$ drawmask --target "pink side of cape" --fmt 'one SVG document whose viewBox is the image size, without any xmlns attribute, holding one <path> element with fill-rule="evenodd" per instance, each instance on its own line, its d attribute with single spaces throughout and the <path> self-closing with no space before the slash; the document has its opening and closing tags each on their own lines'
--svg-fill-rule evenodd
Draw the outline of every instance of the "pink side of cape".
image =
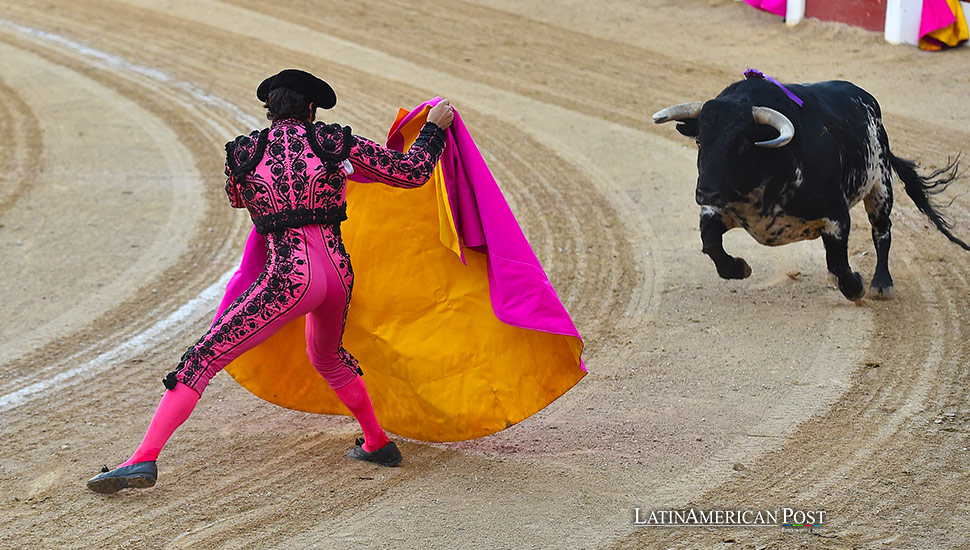
<svg viewBox="0 0 970 550">
<path fill-rule="evenodd" d="M 784 17 L 786 16 L 787 0 L 745 0 L 745 2 L 752 6 L 772 13 Z"/>
<path fill-rule="evenodd" d="M 956 17 L 946 0 L 924 0 L 923 4 L 920 28 L 919 37 L 922 38 L 934 31 L 945 28 L 956 23 Z"/>
</svg>

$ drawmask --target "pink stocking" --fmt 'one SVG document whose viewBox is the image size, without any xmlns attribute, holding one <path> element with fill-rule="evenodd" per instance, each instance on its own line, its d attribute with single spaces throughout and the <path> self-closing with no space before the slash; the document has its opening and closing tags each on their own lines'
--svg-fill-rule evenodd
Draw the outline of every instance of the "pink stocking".
<svg viewBox="0 0 970 550">
<path fill-rule="evenodd" d="M 200 397 L 194 390 L 179 381 L 174 389 L 166 391 L 162 398 L 141 444 L 130 458 L 118 466 L 121 467 L 140 462 L 156 460 L 162 448 L 177 428 L 190 416 Z"/>
<path fill-rule="evenodd" d="M 377 420 L 370 398 L 363 380 L 358 376 L 349 383 L 335 391 L 342 403 L 347 406 L 359 423 L 363 431 L 365 442 L 362 447 L 365 452 L 373 452 L 381 448 L 390 441 Z"/>
</svg>

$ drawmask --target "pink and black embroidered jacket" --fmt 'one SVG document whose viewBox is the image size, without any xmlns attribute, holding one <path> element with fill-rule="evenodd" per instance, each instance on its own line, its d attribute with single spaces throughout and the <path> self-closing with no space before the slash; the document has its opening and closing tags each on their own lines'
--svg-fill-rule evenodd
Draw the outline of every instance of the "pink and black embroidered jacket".
<svg viewBox="0 0 970 550">
<path fill-rule="evenodd" d="M 226 191 L 231 205 L 236 208 L 247 208 L 258 232 L 262 234 L 312 224 L 337 224 L 346 219 L 346 188 L 347 172 L 344 161 L 349 161 L 355 171 L 366 178 L 396 187 L 411 188 L 422 186 L 428 180 L 444 148 L 445 140 L 444 132 L 435 124 L 426 124 L 407 154 L 390 150 L 368 139 L 353 135 L 349 127 L 319 122 L 313 124 L 292 119 L 274 121 L 270 128 L 240 136 L 226 144 Z"/>
</svg>

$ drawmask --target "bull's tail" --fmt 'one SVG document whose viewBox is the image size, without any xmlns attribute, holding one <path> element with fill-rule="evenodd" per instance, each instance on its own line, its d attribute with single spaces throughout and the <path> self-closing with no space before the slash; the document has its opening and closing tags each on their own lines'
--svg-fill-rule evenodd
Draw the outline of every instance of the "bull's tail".
<svg viewBox="0 0 970 550">
<path fill-rule="evenodd" d="M 890 153 L 891 165 L 904 184 L 906 193 L 913 201 L 920 212 L 924 213 L 935 226 L 941 232 L 951 241 L 957 244 L 966 250 L 970 251 L 970 246 L 951 233 L 952 223 L 943 216 L 938 209 L 930 200 L 930 196 L 944 191 L 959 175 L 959 155 L 948 165 L 925 176 L 918 174 L 916 162 L 900 158 Z"/>
</svg>

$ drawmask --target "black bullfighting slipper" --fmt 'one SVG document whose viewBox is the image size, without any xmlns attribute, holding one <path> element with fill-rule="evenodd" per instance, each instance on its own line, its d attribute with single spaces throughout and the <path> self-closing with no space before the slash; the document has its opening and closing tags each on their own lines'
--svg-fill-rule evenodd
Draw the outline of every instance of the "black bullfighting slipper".
<svg viewBox="0 0 970 550">
<path fill-rule="evenodd" d="M 391 441 L 379 449 L 373 452 L 368 452 L 363 449 L 364 439 L 357 438 L 355 442 L 356 446 L 347 452 L 347 456 L 353 459 L 362 461 L 375 463 L 383 466 L 392 467 L 398 465 L 402 460 L 402 456 L 395 443 Z"/>
<path fill-rule="evenodd" d="M 94 477 L 87 482 L 87 487 L 92 491 L 103 494 L 112 494 L 126 488 L 145 488 L 152 487 L 157 479 L 157 467 L 155 461 L 145 461 L 118 468 L 109 471 L 106 466 L 102 469 L 102 473 Z"/>
</svg>

